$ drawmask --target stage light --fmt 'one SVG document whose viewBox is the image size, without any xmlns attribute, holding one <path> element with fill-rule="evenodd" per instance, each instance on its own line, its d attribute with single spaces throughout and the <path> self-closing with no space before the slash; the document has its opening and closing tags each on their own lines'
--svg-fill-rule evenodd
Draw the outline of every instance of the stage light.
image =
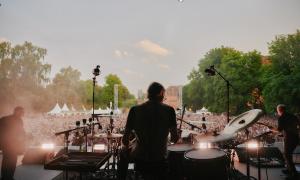
<svg viewBox="0 0 300 180">
<path fill-rule="evenodd" d="M 257 141 L 251 141 L 247 143 L 247 148 L 250 149 L 258 149 L 259 145 Z"/>
<path fill-rule="evenodd" d="M 52 143 L 45 143 L 41 145 L 41 148 L 45 150 L 53 150 L 54 148 L 54 144 Z"/>
<path fill-rule="evenodd" d="M 201 142 L 198 144 L 198 148 L 201 149 L 206 149 L 211 148 L 211 143 L 205 142 Z"/>
<path fill-rule="evenodd" d="M 102 152 L 106 150 L 106 145 L 104 144 L 95 144 L 94 147 L 94 151 L 97 152 L 101 151 Z"/>
</svg>

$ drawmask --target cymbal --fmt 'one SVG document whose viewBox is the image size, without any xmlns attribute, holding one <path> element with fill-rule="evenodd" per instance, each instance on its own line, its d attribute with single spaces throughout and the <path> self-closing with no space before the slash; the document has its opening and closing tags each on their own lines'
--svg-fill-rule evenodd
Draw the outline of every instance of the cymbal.
<svg viewBox="0 0 300 180">
<path fill-rule="evenodd" d="M 231 140 L 235 138 L 236 136 L 236 134 L 227 134 L 223 132 L 220 133 L 220 134 L 216 136 L 210 135 L 206 136 L 196 137 L 196 140 L 199 142 L 216 143 L 223 142 Z"/>
<path fill-rule="evenodd" d="M 187 122 L 191 123 L 204 124 L 216 124 L 216 122 L 205 121 L 199 120 L 188 120 Z"/>
<path fill-rule="evenodd" d="M 181 136 L 182 137 L 188 137 L 190 134 L 195 135 L 199 135 L 200 133 L 196 131 L 187 129 L 182 129 Z"/>
<path fill-rule="evenodd" d="M 101 134 L 96 134 L 95 133 L 94 138 L 109 138 L 107 139 L 116 138 L 120 138 L 124 136 L 122 134 L 110 133 L 112 134 L 103 133 L 99 133 Z"/>
<path fill-rule="evenodd" d="M 225 134 L 233 134 L 238 132 L 247 128 L 259 120 L 259 119 L 263 114 L 262 110 L 258 109 L 254 109 L 243 113 L 239 115 L 233 119 L 225 126 L 224 130 L 223 130 Z"/>
</svg>

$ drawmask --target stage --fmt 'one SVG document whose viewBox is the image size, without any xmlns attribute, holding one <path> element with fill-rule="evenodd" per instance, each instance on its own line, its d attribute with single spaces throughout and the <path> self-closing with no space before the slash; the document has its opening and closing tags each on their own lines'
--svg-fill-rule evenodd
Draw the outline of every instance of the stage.
<svg viewBox="0 0 300 180">
<path fill-rule="evenodd" d="M 29 165 L 25 165 L 21 164 L 21 163 L 23 156 L 19 156 L 18 159 L 18 163 L 15 174 L 15 180 L 63 180 L 62 171 L 49 170 L 45 170 L 43 165 L 41 164 Z M 284 168 L 261 168 L 261 179 L 264 180 L 285 180 L 285 175 L 280 171 Z M 244 163 L 240 163 L 237 156 L 236 157 L 234 162 L 235 166 L 236 170 L 237 170 L 243 174 L 246 175 L 246 164 Z M 250 176 L 252 176 L 258 179 L 258 171 L 257 167 L 250 165 Z M 300 148 L 298 147 L 295 152 L 294 159 L 298 163 L 300 159 L 300 155 L 298 155 Z M 300 165 L 299 163 L 296 167 L 298 171 L 299 173 L 300 171 Z M 129 169 L 133 170 L 133 165 L 131 164 L 130 163 Z M 0 158 L 2 162 L 2 154 L 0 151 Z M 276 144 L 281 150 L 280 145 L 282 144 Z"/>
</svg>

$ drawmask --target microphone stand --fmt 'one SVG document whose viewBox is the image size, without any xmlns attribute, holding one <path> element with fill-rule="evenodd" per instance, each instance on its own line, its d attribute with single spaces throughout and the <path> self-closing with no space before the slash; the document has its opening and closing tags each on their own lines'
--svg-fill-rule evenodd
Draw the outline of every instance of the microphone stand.
<svg viewBox="0 0 300 180">
<path fill-rule="evenodd" d="M 214 70 L 226 83 L 226 87 L 227 91 L 226 95 L 227 99 L 227 122 L 228 124 L 230 120 L 229 117 L 229 113 L 230 109 L 229 111 L 230 104 L 230 100 L 229 87 L 232 87 L 233 88 L 232 84 L 219 72 L 215 69 Z"/>
<path fill-rule="evenodd" d="M 227 99 L 227 124 L 230 121 L 229 116 L 229 110 L 230 100 L 229 96 L 230 98 L 229 94 L 230 96 L 229 91 L 229 87 L 232 87 L 234 89 L 231 83 L 219 72 L 215 69 L 213 65 L 211 66 L 209 66 L 211 67 L 205 70 L 205 71 L 208 75 L 213 76 L 214 76 L 216 72 L 226 83 L 226 87 L 227 91 L 226 95 Z"/>
</svg>

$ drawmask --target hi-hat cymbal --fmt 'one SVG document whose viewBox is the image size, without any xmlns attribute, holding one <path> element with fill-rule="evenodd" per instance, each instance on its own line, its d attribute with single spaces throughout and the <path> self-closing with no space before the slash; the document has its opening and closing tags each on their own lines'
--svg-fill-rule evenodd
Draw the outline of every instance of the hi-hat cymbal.
<svg viewBox="0 0 300 180">
<path fill-rule="evenodd" d="M 196 131 L 187 129 L 182 129 L 181 136 L 182 137 L 188 137 L 190 134 L 195 135 L 199 135 L 200 133 Z"/>
<path fill-rule="evenodd" d="M 112 134 L 103 133 L 99 133 L 101 134 L 96 134 L 95 133 L 94 138 L 109 138 L 107 139 L 114 138 L 120 138 L 124 136 L 122 134 L 110 133 Z"/>
<path fill-rule="evenodd" d="M 236 134 L 226 134 L 222 132 L 219 135 L 215 136 L 211 135 L 205 136 L 196 137 L 196 140 L 199 142 L 214 143 L 218 143 L 228 141 L 234 139 L 236 136 Z"/>
<path fill-rule="evenodd" d="M 191 123 L 202 124 L 216 124 L 216 122 L 205 121 L 199 120 L 188 120 L 187 122 Z"/>
</svg>

